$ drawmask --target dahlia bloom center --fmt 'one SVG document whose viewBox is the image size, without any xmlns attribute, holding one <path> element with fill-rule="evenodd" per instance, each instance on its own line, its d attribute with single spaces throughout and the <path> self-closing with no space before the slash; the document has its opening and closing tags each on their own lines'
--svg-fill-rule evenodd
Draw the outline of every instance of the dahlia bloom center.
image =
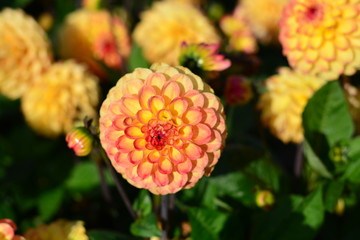
<svg viewBox="0 0 360 240">
<path fill-rule="evenodd" d="M 174 137 L 178 135 L 179 135 L 177 128 L 172 124 L 170 122 L 165 124 L 159 123 L 155 123 L 151 122 L 151 123 L 141 129 L 146 135 L 145 139 L 147 143 L 145 147 L 150 150 L 156 149 L 157 150 L 161 150 L 167 145 L 173 145 L 174 143 Z"/>
<path fill-rule="evenodd" d="M 318 5 L 311 5 L 313 6 L 309 6 L 305 11 L 305 13 L 304 15 L 305 19 L 311 22 L 318 20 L 321 20 L 323 16 L 323 9 Z"/>
</svg>

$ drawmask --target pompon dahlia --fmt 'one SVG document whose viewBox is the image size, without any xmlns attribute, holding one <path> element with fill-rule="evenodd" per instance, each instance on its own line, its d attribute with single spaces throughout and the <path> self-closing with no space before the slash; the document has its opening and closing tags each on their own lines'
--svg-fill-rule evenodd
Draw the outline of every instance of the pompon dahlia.
<svg viewBox="0 0 360 240">
<path fill-rule="evenodd" d="M 281 16 L 283 9 L 290 0 L 241 0 L 240 7 L 250 27 L 257 39 L 264 43 L 271 43 L 278 42 L 279 24 Z"/>
<path fill-rule="evenodd" d="M 249 54 L 257 52 L 257 45 L 256 40 L 247 22 L 244 17 L 241 8 L 237 7 L 232 15 L 225 15 L 221 18 L 220 23 L 220 27 L 225 34 L 229 39 L 229 44 L 230 48 L 237 51 L 241 51 Z"/>
<path fill-rule="evenodd" d="M 39 225 L 38 227 L 27 230 L 24 235 L 27 240 L 89 240 L 88 236 L 86 234 L 86 230 L 82 221 L 57 220 L 57 221 L 51 223 L 47 225 Z"/>
<path fill-rule="evenodd" d="M 302 113 L 307 102 L 314 92 L 318 90 L 326 81 L 310 76 L 297 73 L 286 67 L 279 68 L 279 74 L 272 76 L 266 80 L 265 84 L 268 91 L 261 96 L 258 106 L 262 111 L 261 117 L 263 124 L 268 126 L 273 134 L 285 143 L 291 142 L 296 143 L 302 142 L 303 138 L 302 117 Z"/>
<path fill-rule="evenodd" d="M 283 47 L 283 52 L 287 57 L 290 64 L 295 70 L 329 80 L 336 80 L 341 74 L 350 75 L 354 74 L 360 67 L 360 0 L 348 1 L 308 0 L 293 0 L 285 7 L 281 21 L 280 40 Z"/>
<path fill-rule="evenodd" d="M 81 123 L 85 117 L 94 118 L 97 116 L 96 109 L 99 99 L 99 89 L 97 77 L 91 74 L 87 71 L 86 67 L 73 61 L 69 60 L 67 61 L 53 64 L 43 76 L 38 84 L 27 90 L 23 96 L 21 105 L 25 118 L 28 123 L 34 130 L 43 135 L 49 137 L 55 137 L 61 134 L 64 134 L 71 130 L 77 123 Z"/>
<path fill-rule="evenodd" d="M 0 239 L 3 240 L 24 240 L 26 239 L 21 236 L 17 235 L 15 235 L 15 232 L 17 228 L 16 224 L 11 220 L 9 219 L 0 219 Z"/>
<path fill-rule="evenodd" d="M 222 104 L 214 94 L 212 89 L 197 76 L 184 67 L 171 67 L 166 64 L 153 64 L 150 69 L 138 68 L 133 72 L 122 77 L 115 87 L 111 89 L 100 110 L 100 140 L 115 169 L 131 184 L 139 188 L 145 188 L 156 194 L 165 194 L 174 193 L 182 189 L 191 188 L 204 174 L 209 175 L 212 171 L 219 158 L 227 135 Z"/>
<path fill-rule="evenodd" d="M 178 65 L 178 59 L 182 42 L 193 43 L 219 43 L 220 39 L 215 29 L 204 15 L 195 7 L 189 4 L 173 1 L 166 0 L 157 2 L 152 6 L 152 8 L 142 13 L 140 22 L 135 28 L 133 35 L 134 39 L 143 50 L 145 57 L 151 62 L 164 62 L 173 65 Z"/>
<path fill-rule="evenodd" d="M 130 39 L 127 28 L 119 17 L 113 16 L 106 10 L 100 10 L 80 9 L 68 15 L 59 33 L 59 51 L 61 56 L 65 58 L 74 58 L 87 64 L 94 73 L 101 77 L 106 77 L 107 75 L 106 71 L 99 62 L 103 63 L 109 68 L 115 70 L 119 70 L 123 67 L 124 61 L 130 55 Z"/>
<path fill-rule="evenodd" d="M 41 28 L 33 18 L 25 14 L 22 10 L 5 9 L 0 12 L 0 93 L 12 99 L 18 98 L 33 84 L 39 80 L 39 76 L 51 65 L 52 57 L 50 50 L 50 44 L 43 29 Z"/>
</svg>

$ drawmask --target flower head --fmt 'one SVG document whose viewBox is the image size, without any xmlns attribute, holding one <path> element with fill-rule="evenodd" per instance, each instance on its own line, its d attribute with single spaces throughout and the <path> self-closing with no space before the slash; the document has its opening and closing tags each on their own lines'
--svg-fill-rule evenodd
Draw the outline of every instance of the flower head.
<svg viewBox="0 0 360 240">
<path fill-rule="evenodd" d="M 139 188 L 145 188 L 156 194 L 163 194 L 174 193 L 184 188 L 191 188 L 205 174 L 210 174 L 218 160 L 225 141 L 226 133 L 223 106 L 214 94 L 212 89 L 197 76 L 184 67 L 171 67 L 166 64 L 153 64 L 151 69 L 138 68 L 121 78 L 115 87 L 111 89 L 100 110 L 100 140 L 115 169 L 131 184 Z"/>
<path fill-rule="evenodd" d="M 143 50 L 145 57 L 151 62 L 164 62 L 173 65 L 178 65 L 178 61 L 181 44 L 182 42 L 193 43 L 220 43 L 220 38 L 213 27 L 205 16 L 196 8 L 192 5 L 175 1 L 166 0 L 166 1 L 155 2 L 151 9 L 150 9 L 142 13 L 140 23 L 135 27 L 134 34 L 134 39 Z"/>
<path fill-rule="evenodd" d="M 295 70 L 329 80 L 337 79 L 340 74 L 351 75 L 355 73 L 360 67 L 360 48 L 358 36 L 360 32 L 360 0 L 350 2 L 345 1 L 309 0 L 292 0 L 285 8 L 282 16 L 281 23 L 280 40 L 283 47 L 283 52 L 287 57 L 290 64 Z"/>
<path fill-rule="evenodd" d="M 41 225 L 35 228 L 31 229 L 25 232 L 24 236 L 25 236 L 26 240 L 87 240 L 89 239 L 86 234 L 86 230 L 82 221 L 76 221 L 58 220 L 47 225 Z"/>
<path fill-rule="evenodd" d="M 203 43 L 197 44 L 188 44 L 183 42 L 181 46 L 179 61 L 179 64 L 183 66 L 188 67 L 188 65 L 194 65 L 194 67 L 205 71 L 221 71 L 227 69 L 231 64 L 230 60 L 225 59 L 223 55 L 217 53 L 220 44 L 207 44 Z"/>
<path fill-rule="evenodd" d="M 59 51 L 61 56 L 65 58 L 74 58 L 87 64 L 93 72 L 101 77 L 105 77 L 107 75 L 100 62 L 104 64 L 109 68 L 115 70 L 120 70 L 124 64 L 124 60 L 130 55 L 130 40 L 127 28 L 126 27 L 119 17 L 113 16 L 106 10 L 98 10 L 80 9 L 68 15 L 59 35 Z"/>
<path fill-rule="evenodd" d="M 237 51 L 241 51 L 249 54 L 257 51 L 257 45 L 255 37 L 254 37 L 250 27 L 245 19 L 241 10 L 238 6 L 232 15 L 225 15 L 221 18 L 220 22 L 220 26 L 222 30 L 229 39 L 229 44 L 230 48 Z"/>
<path fill-rule="evenodd" d="M 76 156 L 85 156 L 89 154 L 91 152 L 93 143 L 94 140 L 92 135 L 87 128 L 83 127 L 77 127 L 72 130 L 66 135 L 66 140 L 69 148 L 73 149 L 74 152 Z"/>
<path fill-rule="evenodd" d="M 241 0 L 239 7 L 240 7 L 242 11 L 244 16 L 257 39 L 264 43 L 278 42 L 279 26 L 282 11 L 285 6 L 290 0 Z"/>
<path fill-rule="evenodd" d="M 25 240 L 22 236 L 16 235 L 15 236 L 15 232 L 17 228 L 16 224 L 11 220 L 9 219 L 0 219 L 0 239 L 3 240 Z"/>
<path fill-rule="evenodd" d="M 88 72 L 84 66 L 73 61 L 69 60 L 67 61 L 53 64 L 49 69 L 42 77 L 40 82 L 29 89 L 25 93 L 22 99 L 22 110 L 29 125 L 40 134 L 50 137 L 54 137 L 66 133 L 72 129 L 77 122 L 81 122 L 85 117 L 92 118 L 96 117 L 96 107 L 98 103 L 99 93 L 98 81 L 96 77 Z"/>
<path fill-rule="evenodd" d="M 285 143 L 291 142 L 298 143 L 302 142 L 303 138 L 302 117 L 302 113 L 306 104 L 313 93 L 319 89 L 323 85 L 325 81 L 314 77 L 297 73 L 285 67 L 279 69 L 279 74 L 272 76 L 266 80 L 266 86 L 268 91 L 261 96 L 258 107 L 263 110 L 261 117 L 264 124 L 270 127 L 271 132 Z"/>
<path fill-rule="evenodd" d="M 38 81 L 41 74 L 50 66 L 52 59 L 50 48 L 50 44 L 43 29 L 38 25 L 34 19 L 27 15 L 21 10 L 6 9 L 0 12 L 0 93 L 12 99 L 19 98 L 32 85 Z"/>
<path fill-rule="evenodd" d="M 229 76 L 227 79 L 225 87 L 225 97 L 227 104 L 232 105 L 241 105 L 245 104 L 253 97 L 253 93 L 252 89 L 251 84 L 246 78 L 239 76 Z"/>
</svg>

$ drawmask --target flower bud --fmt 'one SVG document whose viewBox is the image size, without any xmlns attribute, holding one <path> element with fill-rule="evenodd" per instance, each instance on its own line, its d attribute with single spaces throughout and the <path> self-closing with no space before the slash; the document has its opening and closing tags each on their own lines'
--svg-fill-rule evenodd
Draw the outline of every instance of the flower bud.
<svg viewBox="0 0 360 240">
<path fill-rule="evenodd" d="M 93 137 L 89 131 L 84 127 L 79 127 L 75 128 L 67 134 L 66 139 L 69 148 L 73 149 L 73 152 L 74 150 L 76 156 L 85 156 L 89 154 L 91 152 L 93 144 Z"/>
<path fill-rule="evenodd" d="M 349 144 L 347 141 L 343 141 L 336 143 L 330 150 L 329 155 L 330 159 L 335 163 L 343 163 L 347 162 L 348 158 Z"/>
<path fill-rule="evenodd" d="M 259 207 L 264 209 L 265 210 L 270 210 L 272 206 L 273 206 L 275 202 L 275 198 L 272 192 L 268 190 L 261 190 L 256 193 L 256 205 Z"/>
<path fill-rule="evenodd" d="M 250 82 L 245 78 L 240 76 L 229 76 L 226 83 L 225 92 L 225 96 L 227 104 L 232 105 L 243 105 L 250 101 L 253 96 L 253 93 Z"/>
<path fill-rule="evenodd" d="M 334 213 L 340 216 L 344 214 L 345 208 L 345 202 L 343 198 L 339 198 L 334 209 Z"/>
</svg>

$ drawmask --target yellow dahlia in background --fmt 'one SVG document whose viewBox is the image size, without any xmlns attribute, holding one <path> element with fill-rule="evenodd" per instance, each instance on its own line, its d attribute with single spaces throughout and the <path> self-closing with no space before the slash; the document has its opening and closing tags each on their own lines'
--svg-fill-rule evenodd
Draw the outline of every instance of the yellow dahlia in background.
<svg viewBox="0 0 360 240">
<path fill-rule="evenodd" d="M 314 92 L 318 90 L 323 85 L 325 81 L 314 77 L 297 73 L 286 67 L 279 68 L 279 74 L 272 76 L 266 80 L 265 84 L 267 88 L 267 91 L 260 98 L 258 106 L 262 111 L 261 117 L 263 124 L 269 127 L 271 132 L 278 138 L 285 143 L 291 142 L 296 143 L 300 143 L 303 139 L 302 114 L 307 102 Z"/>
<path fill-rule="evenodd" d="M 220 27 L 225 34 L 229 39 L 229 47 L 234 50 L 244 52 L 249 54 L 256 52 L 257 48 L 257 44 L 250 27 L 249 27 L 248 23 L 245 19 L 241 8 L 237 7 L 232 15 L 225 15 L 221 18 L 220 23 Z"/>
<path fill-rule="evenodd" d="M 39 83 L 26 91 L 22 99 L 22 110 L 26 120 L 31 127 L 38 133 L 48 137 L 54 137 L 61 134 L 65 134 L 73 128 L 77 123 L 81 123 L 85 117 L 94 118 L 97 116 L 96 109 L 99 99 L 99 92 L 98 79 L 87 71 L 86 67 L 73 61 L 70 60 L 53 64 L 49 69 L 42 77 Z"/>
<path fill-rule="evenodd" d="M 25 236 L 26 240 L 87 240 L 89 239 L 86 234 L 86 230 L 82 221 L 76 221 L 58 220 L 47 225 L 41 225 L 31 229 L 25 232 L 24 236 Z"/>
<path fill-rule="evenodd" d="M 329 80 L 336 80 L 341 74 L 350 75 L 354 74 L 360 67 L 360 0 L 348 1 L 308 0 L 292 0 L 285 8 L 282 16 L 281 23 L 280 40 L 283 47 L 283 52 L 287 57 L 290 64 L 295 70 Z"/>
<path fill-rule="evenodd" d="M 346 81 L 344 83 L 344 89 L 345 95 L 347 99 L 349 106 L 349 110 L 353 120 L 356 130 L 356 132 L 360 133 L 360 91 L 359 87 L 353 86 L 350 82 Z"/>
<path fill-rule="evenodd" d="M 282 12 L 284 7 L 290 0 L 241 0 L 239 4 L 240 9 L 242 10 L 243 14 L 255 36 L 263 43 L 278 42 L 279 27 L 279 23 Z"/>
<path fill-rule="evenodd" d="M 178 60 L 181 44 L 183 42 L 187 42 L 188 44 L 197 43 L 219 43 L 220 39 L 215 29 L 204 15 L 196 8 L 189 4 L 173 1 L 166 0 L 157 2 L 148 10 L 142 13 L 141 20 L 135 28 L 133 35 L 134 39 L 143 50 L 144 56 L 151 62 L 164 62 L 173 65 L 178 65 Z"/>
<path fill-rule="evenodd" d="M 106 77 L 107 75 L 106 71 L 103 67 L 102 64 L 116 71 L 120 71 L 124 64 L 124 60 L 130 55 L 130 40 L 127 28 L 119 17 L 113 16 L 106 10 L 98 10 L 80 9 L 68 15 L 59 33 L 59 53 L 64 58 L 74 58 L 87 64 L 94 73 L 101 77 Z"/>
<path fill-rule="evenodd" d="M 33 18 L 25 14 L 22 10 L 5 9 L 0 12 L 0 93 L 12 99 L 19 98 L 33 84 L 38 81 L 40 76 L 50 65 L 52 60 L 49 41 L 44 31 L 36 22 Z"/>
<path fill-rule="evenodd" d="M 17 228 L 16 224 L 11 220 L 9 219 L 0 219 L 0 240 L 25 240 L 22 236 L 16 235 L 15 236 L 15 232 Z"/>
<path fill-rule="evenodd" d="M 116 85 L 110 91 L 100 110 L 100 140 L 115 169 L 131 184 L 139 188 L 145 188 L 156 194 L 165 194 L 174 193 L 182 189 L 192 187 L 204 174 L 209 175 L 212 171 L 219 158 L 227 134 L 225 126 L 223 107 L 220 101 L 214 94 L 212 89 L 197 76 L 184 67 L 170 67 L 168 64 L 155 64 L 149 69 L 139 68 L 121 78 Z"/>
</svg>

